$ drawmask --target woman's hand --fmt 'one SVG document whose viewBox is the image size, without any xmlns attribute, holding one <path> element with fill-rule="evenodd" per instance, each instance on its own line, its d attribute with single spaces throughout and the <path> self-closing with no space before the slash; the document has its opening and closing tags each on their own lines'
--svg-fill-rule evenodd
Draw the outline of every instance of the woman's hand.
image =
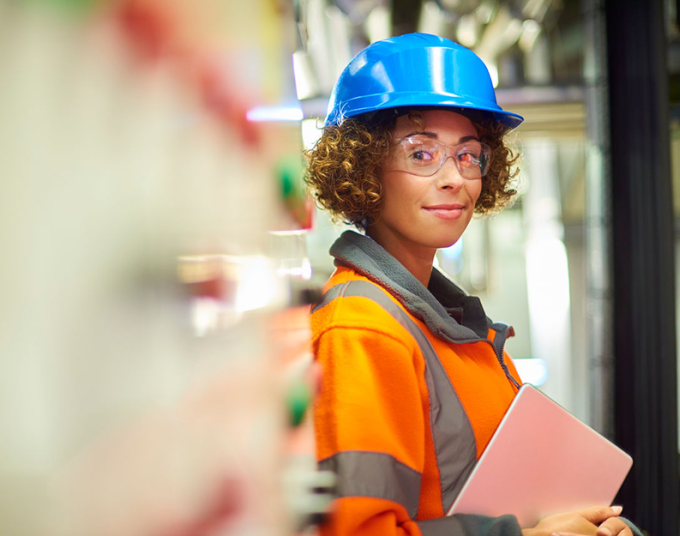
<svg viewBox="0 0 680 536">
<path fill-rule="evenodd" d="M 628 525 L 618 517 L 611 517 L 602 523 L 597 530 L 597 536 L 633 536 L 632 531 Z"/>
<path fill-rule="evenodd" d="M 596 532 L 596 536 L 634 536 L 629 526 L 618 517 L 611 517 L 604 521 L 598 528 Z M 557 532 L 550 536 L 581 536 L 583 535 L 570 532 Z"/>
<path fill-rule="evenodd" d="M 523 536 L 551 536 L 556 534 L 560 536 L 633 536 L 628 527 L 623 521 L 616 519 L 623 509 L 619 506 L 612 507 L 591 507 L 586 509 L 552 515 L 542 519 L 535 527 L 522 530 Z M 625 532 L 627 528 L 629 532 Z"/>
</svg>

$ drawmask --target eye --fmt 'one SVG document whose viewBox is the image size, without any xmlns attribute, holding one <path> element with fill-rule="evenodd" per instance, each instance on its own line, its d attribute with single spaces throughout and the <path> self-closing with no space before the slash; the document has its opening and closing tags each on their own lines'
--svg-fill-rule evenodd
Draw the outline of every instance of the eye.
<svg viewBox="0 0 680 536">
<path fill-rule="evenodd" d="M 457 154 L 457 158 L 460 164 L 465 167 L 479 167 L 480 165 L 481 151 L 471 148 L 467 147 L 463 149 Z"/>
<path fill-rule="evenodd" d="M 423 148 L 416 148 L 409 151 L 408 156 L 409 159 L 418 162 L 423 163 L 427 163 L 433 161 L 435 157 L 432 151 L 427 150 Z"/>
<path fill-rule="evenodd" d="M 468 153 L 462 153 L 458 155 L 458 158 L 461 163 L 467 165 L 477 165 L 479 164 L 479 160 L 477 156 L 471 153 L 467 152 Z"/>
<path fill-rule="evenodd" d="M 410 164 L 418 166 L 428 166 L 439 161 L 442 157 L 442 152 L 440 147 L 436 144 L 427 139 L 423 140 L 410 138 L 404 143 L 406 159 Z"/>
</svg>

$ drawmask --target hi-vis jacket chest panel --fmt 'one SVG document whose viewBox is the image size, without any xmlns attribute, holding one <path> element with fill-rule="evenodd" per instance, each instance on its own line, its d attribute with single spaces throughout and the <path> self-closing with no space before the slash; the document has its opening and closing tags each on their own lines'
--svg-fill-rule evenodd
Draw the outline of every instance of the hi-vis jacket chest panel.
<svg viewBox="0 0 680 536">
<path fill-rule="evenodd" d="M 359 277 L 332 286 L 313 310 L 312 323 L 315 334 L 315 351 L 324 368 L 324 386 L 316 411 L 320 465 L 338 472 L 340 496 L 349 498 L 368 497 L 400 504 L 410 518 L 425 520 L 441 516 L 449 509 L 515 393 L 515 383 L 503 359 L 502 345 L 507 335 L 507 327 L 500 325 L 494 341 L 482 340 L 457 345 L 443 341 L 431 335 L 423 324 L 409 315 L 399 303 L 376 284 Z M 477 412 L 488 422 L 471 423 L 469 414 Z M 469 378 L 486 379 L 481 385 Z M 420 400 L 421 407 L 413 408 L 415 400 Z M 464 378 L 458 386 L 456 376 Z M 489 404 L 497 410 L 490 412 Z"/>
</svg>

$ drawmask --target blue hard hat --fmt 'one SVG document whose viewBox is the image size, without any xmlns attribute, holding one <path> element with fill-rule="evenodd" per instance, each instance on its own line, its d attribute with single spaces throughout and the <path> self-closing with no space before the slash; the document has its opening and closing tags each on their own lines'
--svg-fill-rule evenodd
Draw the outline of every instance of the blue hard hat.
<svg viewBox="0 0 680 536">
<path fill-rule="evenodd" d="M 369 112 L 392 108 L 428 106 L 459 109 L 463 114 L 467 110 L 499 122 L 509 130 L 516 128 L 523 121 L 523 117 L 503 110 L 497 103 L 494 88 L 488 71 L 482 60 L 472 51 L 448 39 L 429 34 L 411 33 L 375 42 L 356 55 L 341 74 L 331 94 L 325 126 L 338 125 L 346 118 Z"/>
</svg>

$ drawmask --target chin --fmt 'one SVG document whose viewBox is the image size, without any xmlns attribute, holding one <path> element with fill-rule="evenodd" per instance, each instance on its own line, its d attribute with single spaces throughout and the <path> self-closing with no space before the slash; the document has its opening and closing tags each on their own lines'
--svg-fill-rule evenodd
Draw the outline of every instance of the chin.
<svg viewBox="0 0 680 536">
<path fill-rule="evenodd" d="M 460 235 L 453 238 L 449 237 L 444 237 L 430 241 L 430 247 L 438 249 L 444 249 L 449 247 L 455 244 L 460 238 Z"/>
<path fill-rule="evenodd" d="M 457 226 L 439 226 L 434 228 L 430 227 L 422 236 L 427 236 L 427 239 L 422 241 L 427 243 L 427 246 L 438 249 L 442 249 L 450 247 L 460 240 L 463 234 L 464 228 L 461 230 L 461 226 L 455 225 Z"/>
</svg>

